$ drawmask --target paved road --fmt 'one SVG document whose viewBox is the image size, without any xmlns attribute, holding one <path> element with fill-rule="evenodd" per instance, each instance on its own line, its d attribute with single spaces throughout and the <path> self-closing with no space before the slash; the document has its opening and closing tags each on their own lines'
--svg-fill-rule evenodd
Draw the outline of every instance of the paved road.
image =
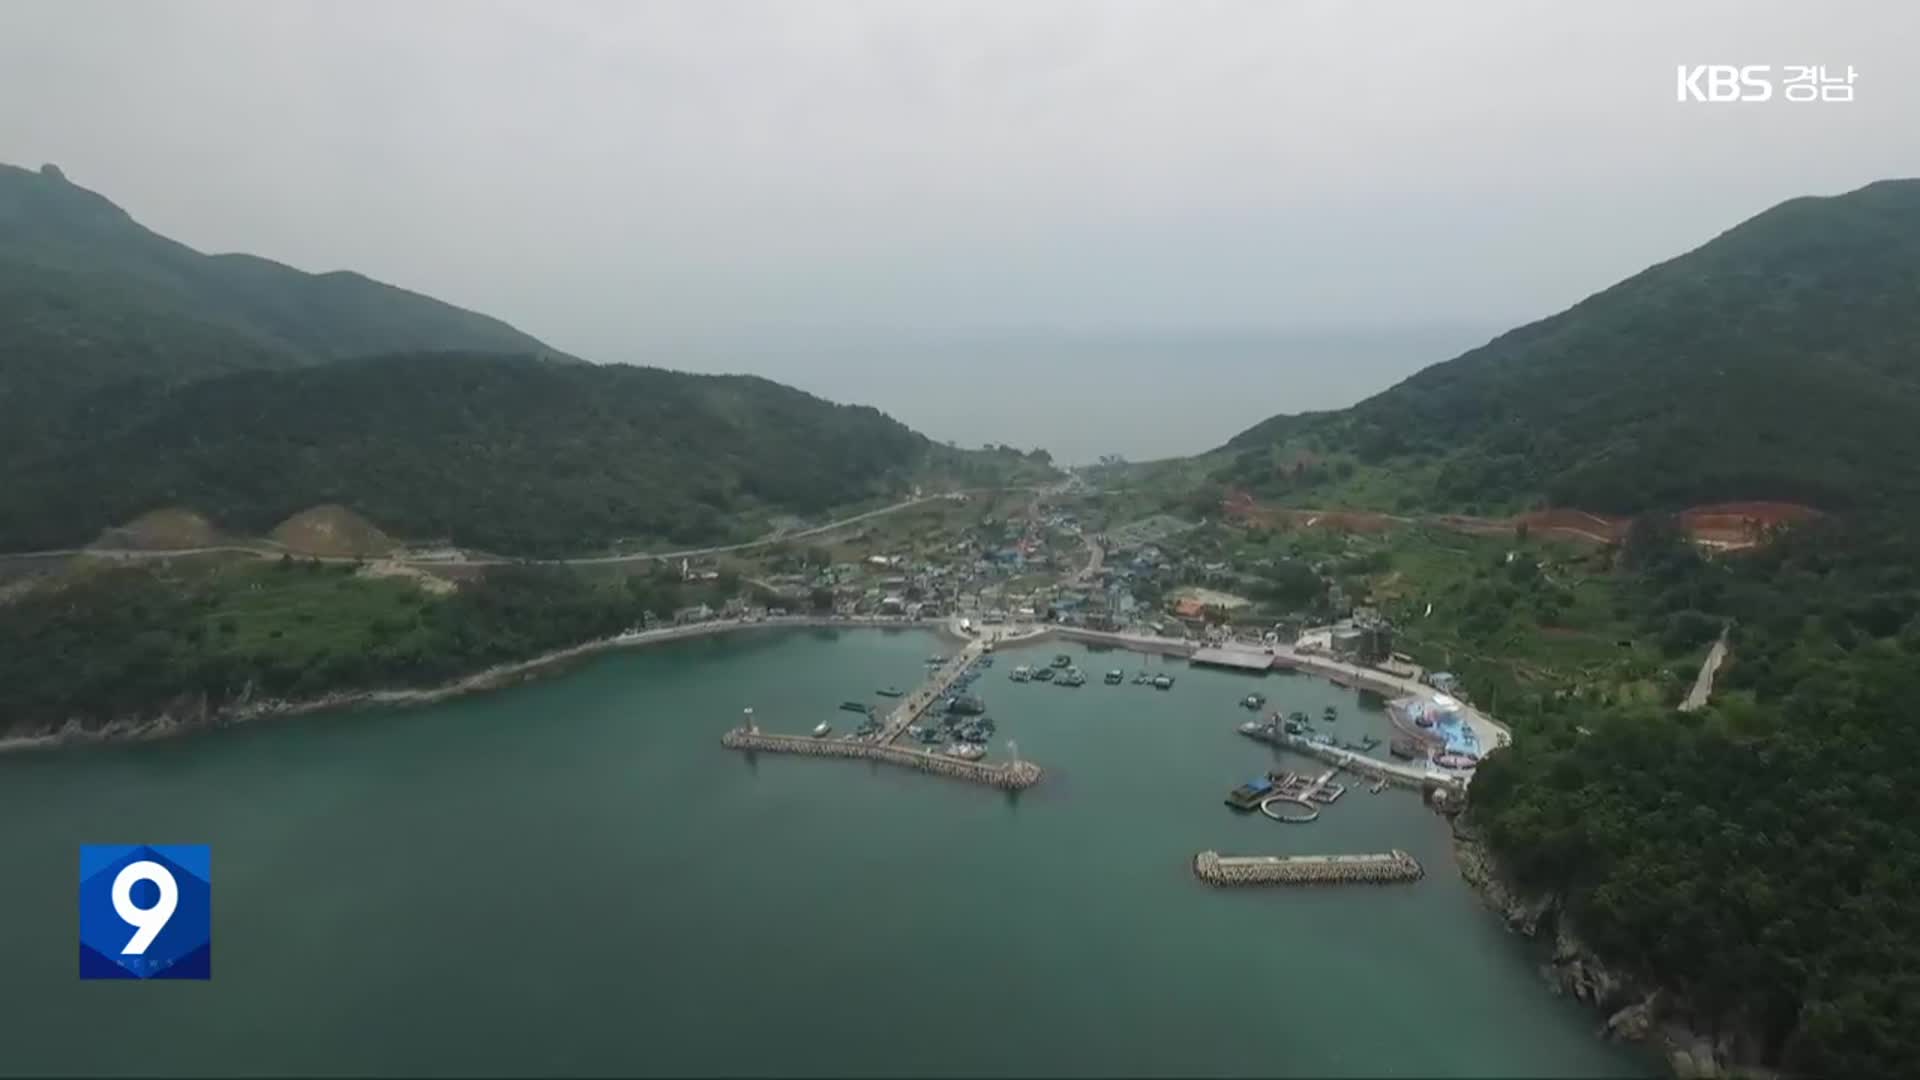
<svg viewBox="0 0 1920 1080">
<path fill-rule="evenodd" d="M 1088 563 L 1070 579 L 1070 583 L 1082 583 L 1097 574 L 1103 565 L 1104 549 L 1092 536 L 1083 534 L 1083 538 L 1088 550 Z"/>
<path fill-rule="evenodd" d="M 552 559 L 526 559 L 486 556 L 465 556 L 455 559 L 399 559 L 390 561 L 420 567 L 481 566 L 529 563 L 544 565 L 602 565 L 685 558 L 749 550 L 779 542 L 801 539 L 836 530 L 859 522 L 945 498 L 945 495 L 931 495 L 904 501 L 800 531 L 776 530 L 767 536 L 748 542 L 662 552 Z M 225 544 L 180 549 L 154 550 L 99 548 L 74 548 L 32 552 L 0 553 L 0 559 L 24 559 L 83 556 L 117 559 L 165 558 L 212 553 L 237 553 L 272 559 L 288 553 L 284 548 L 262 544 Z M 325 562 L 350 563 L 363 560 L 358 556 L 298 556 Z"/>
<path fill-rule="evenodd" d="M 1727 654 L 1728 631 L 1724 629 L 1710 650 L 1688 695 L 1678 708 L 1683 712 L 1694 711 L 1708 704 L 1716 674 Z"/>
</svg>

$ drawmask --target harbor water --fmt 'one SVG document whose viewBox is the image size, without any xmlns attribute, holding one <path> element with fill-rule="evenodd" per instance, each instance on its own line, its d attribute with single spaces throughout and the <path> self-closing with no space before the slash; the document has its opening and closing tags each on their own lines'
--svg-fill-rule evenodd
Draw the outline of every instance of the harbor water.
<svg viewBox="0 0 1920 1080">
<path fill-rule="evenodd" d="M 973 688 L 997 723 L 992 761 L 1010 739 L 1048 771 L 1042 784 L 1018 796 L 868 762 L 733 753 L 719 739 L 750 704 L 764 729 L 804 733 L 825 719 L 841 734 L 859 721 L 838 704 L 920 682 L 928 653 L 955 649 L 927 631 L 756 631 L 597 656 L 562 676 L 418 709 L 324 714 L 161 742 L 0 758 L 1 1074 L 504 1074 L 1634 1076 L 1653 1072 L 1644 1054 L 1595 1039 L 1598 1017 L 1548 993 L 1535 949 L 1508 934 L 1457 877 L 1444 824 L 1405 789 L 1372 794 L 1357 784 L 1312 825 L 1288 826 L 1223 806 L 1227 790 L 1272 768 L 1324 769 L 1239 736 L 1240 698 L 1256 690 L 1280 711 L 1340 708 L 1336 729 L 1386 731 L 1351 692 L 1306 676 L 1252 676 L 1053 641 L 1002 654 Z M 76 849 L 80 843 L 211 843 L 214 917 L 211 982 L 135 984 L 76 979 Z M 1423 881 L 1395 886 L 1217 889 L 1194 880 L 1193 855 L 1377 852 L 1399 848 L 1426 865 Z M 1045 664 L 1063 651 L 1089 676 L 1079 689 L 1007 680 L 1014 664 Z M 1176 675 L 1167 692 L 1131 683 L 1140 669 Z"/>
</svg>

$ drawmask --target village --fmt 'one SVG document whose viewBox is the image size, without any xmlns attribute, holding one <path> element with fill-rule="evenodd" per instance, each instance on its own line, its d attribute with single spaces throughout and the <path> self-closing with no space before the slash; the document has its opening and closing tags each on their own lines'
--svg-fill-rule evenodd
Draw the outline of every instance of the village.
<svg viewBox="0 0 1920 1080">
<path fill-rule="evenodd" d="M 651 617 L 647 625 L 805 615 L 830 619 L 919 621 L 964 620 L 971 625 L 1050 626 L 1191 641 L 1197 645 L 1288 646 L 1413 677 L 1421 672 L 1393 650 L 1393 627 L 1354 578 L 1346 538 L 1315 538 L 1324 555 L 1318 558 L 1240 558 L 1246 553 L 1223 550 L 1221 527 L 1158 511 L 1125 516 L 1138 506 L 1067 485 L 1041 493 L 948 496 L 930 505 L 862 524 L 843 535 L 734 555 L 682 561 L 678 572 L 690 582 L 738 581 L 739 589 L 719 606 L 702 604 Z M 1441 672 L 1427 678 L 1438 690 L 1460 692 L 1454 677 Z"/>
</svg>

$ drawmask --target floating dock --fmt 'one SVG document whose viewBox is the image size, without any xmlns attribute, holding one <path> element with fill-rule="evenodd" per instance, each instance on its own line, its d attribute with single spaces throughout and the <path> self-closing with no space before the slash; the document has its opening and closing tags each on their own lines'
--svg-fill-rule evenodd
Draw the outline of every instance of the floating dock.
<svg viewBox="0 0 1920 1080">
<path fill-rule="evenodd" d="M 1304 856 L 1224 856 L 1211 850 L 1198 853 L 1193 859 L 1193 872 L 1203 881 L 1218 886 L 1277 884 L 1378 884 L 1411 882 L 1422 878 L 1424 871 L 1418 861 L 1408 853 L 1397 849 L 1388 853 Z"/>
<path fill-rule="evenodd" d="M 1330 805 L 1339 799 L 1346 791 L 1346 786 L 1333 780 L 1339 769 L 1333 768 L 1314 778 L 1290 772 L 1281 774 L 1270 773 L 1269 777 L 1273 782 L 1273 793 L 1289 801 L 1303 803 L 1317 802 Z"/>
</svg>

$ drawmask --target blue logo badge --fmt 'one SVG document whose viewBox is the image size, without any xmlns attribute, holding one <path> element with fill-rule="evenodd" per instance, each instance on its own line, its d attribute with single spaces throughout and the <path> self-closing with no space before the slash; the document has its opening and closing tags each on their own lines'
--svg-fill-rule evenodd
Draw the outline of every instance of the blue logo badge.
<svg viewBox="0 0 1920 1080">
<path fill-rule="evenodd" d="M 79 856 L 79 966 L 81 979 L 210 979 L 210 847 L 206 845 L 81 845 Z"/>
</svg>

